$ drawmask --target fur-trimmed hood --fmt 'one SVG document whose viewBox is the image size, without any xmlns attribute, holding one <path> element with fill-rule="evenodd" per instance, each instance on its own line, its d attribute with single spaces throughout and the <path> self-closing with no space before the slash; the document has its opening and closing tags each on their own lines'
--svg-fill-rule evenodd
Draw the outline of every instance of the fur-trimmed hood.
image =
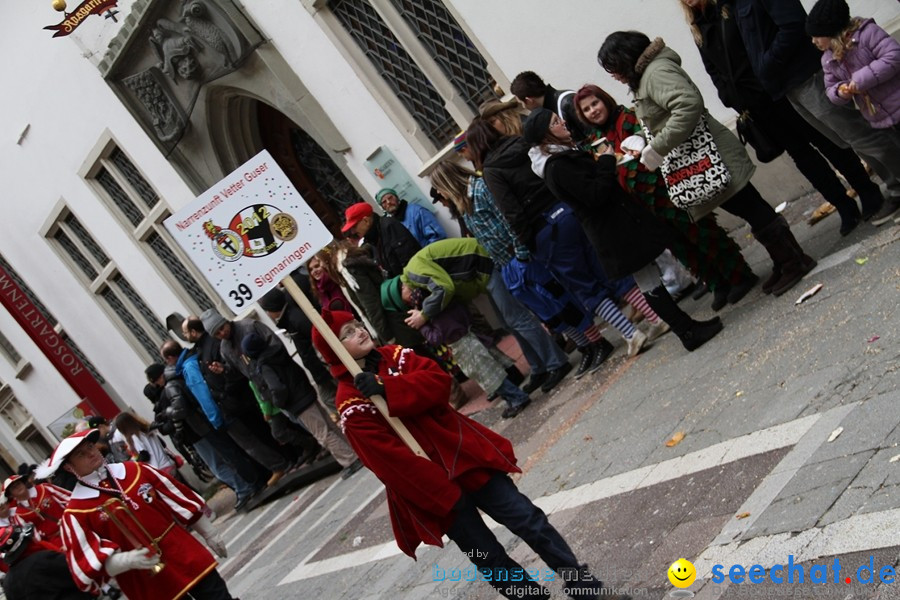
<svg viewBox="0 0 900 600">
<path fill-rule="evenodd" d="M 656 37 L 651 43 L 641 54 L 636 61 L 634 69 L 636 73 L 643 74 L 647 67 L 659 54 L 662 50 L 666 48 L 665 42 L 662 38 Z"/>
</svg>

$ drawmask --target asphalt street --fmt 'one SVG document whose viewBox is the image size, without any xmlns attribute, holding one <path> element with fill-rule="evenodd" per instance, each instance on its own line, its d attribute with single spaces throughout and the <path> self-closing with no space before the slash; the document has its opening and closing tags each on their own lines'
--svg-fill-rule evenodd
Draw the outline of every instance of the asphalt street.
<svg viewBox="0 0 900 600">
<path fill-rule="evenodd" d="M 900 598 L 900 582 L 887 583 L 900 552 L 900 225 L 863 225 L 846 238 L 839 237 L 837 214 L 810 228 L 804 219 L 820 201 L 813 195 L 791 203 L 785 212 L 798 238 L 820 266 L 780 299 L 763 295 L 758 286 L 743 301 L 720 312 L 726 327 L 719 337 L 693 353 L 686 352 L 672 333 L 637 358 L 625 359 L 623 339 L 610 334 L 618 349 L 600 371 L 577 381 L 570 377 L 551 395 L 536 393 L 532 406 L 515 419 L 501 420 L 499 404 L 474 416 L 513 441 L 523 472 L 517 484 L 548 513 L 576 553 L 600 578 L 638 598 L 679 597 L 671 592 L 693 592 L 699 600 L 767 597 Z M 234 596 L 246 600 L 302 598 L 341 599 L 372 598 L 498 598 L 488 583 L 466 581 L 467 559 L 449 541 L 445 548 L 420 547 L 415 561 L 400 553 L 393 541 L 382 485 L 365 469 L 345 481 L 333 475 L 246 514 L 225 513 L 216 520 L 228 543 L 230 557 L 219 566 Z M 545 577 L 548 568 L 512 534 L 499 527 L 495 531 L 515 560 Z M 675 590 L 665 572 L 678 557 L 693 562 L 698 579 L 686 590 Z M 734 231 L 757 275 L 768 276 L 768 258 L 743 227 Z M 710 318 L 710 296 L 681 303 L 696 318 Z M 801 304 L 794 304 L 802 292 L 821 282 L 822 291 Z M 740 573 L 760 564 L 758 584 Z M 556 597 L 563 597 L 559 580 L 545 582 Z M 669 447 L 665 443 L 680 432 L 684 439 Z M 793 564 L 790 582 L 784 566 Z"/>
</svg>

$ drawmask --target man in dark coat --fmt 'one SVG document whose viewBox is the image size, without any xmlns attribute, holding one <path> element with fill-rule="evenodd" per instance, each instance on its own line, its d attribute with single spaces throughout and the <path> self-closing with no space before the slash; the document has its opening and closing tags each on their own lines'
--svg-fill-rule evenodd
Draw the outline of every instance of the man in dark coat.
<svg viewBox="0 0 900 600">
<path fill-rule="evenodd" d="M 332 404 L 336 390 L 336 383 L 317 355 L 312 343 L 312 324 L 293 299 L 283 289 L 274 288 L 259 299 L 259 305 L 275 323 L 277 327 L 283 329 L 291 339 L 304 366 L 309 372 L 318 389 L 319 396 L 324 402 Z"/>
<path fill-rule="evenodd" d="M 278 442 L 273 437 L 269 426 L 265 421 L 248 379 L 236 370 L 229 370 L 220 374 L 211 371 L 209 365 L 222 362 L 220 347 L 221 342 L 207 333 L 199 317 L 190 316 L 183 323 L 183 332 L 188 341 L 193 342 L 202 375 L 208 386 L 213 398 L 219 406 L 227 420 L 227 432 L 252 458 L 272 471 L 273 475 L 269 482 L 271 486 L 282 477 L 296 456 L 290 454 L 290 461 L 278 446 Z"/>
<path fill-rule="evenodd" d="M 261 481 L 257 466 L 226 433 L 217 429 L 200 409 L 200 405 L 184 378 L 180 359 L 171 353 L 162 355 L 167 365 L 164 373 L 165 385 L 163 393 L 169 403 L 167 414 L 175 424 L 176 431 L 175 438 L 184 441 L 188 440 L 215 476 L 233 490 L 236 495 L 235 509 L 240 510 L 259 492 L 265 487 L 265 479 Z"/>
<path fill-rule="evenodd" d="M 211 364 L 209 369 L 222 373 L 229 369 L 238 370 L 255 384 L 264 398 L 273 404 L 292 422 L 305 428 L 321 446 L 325 447 L 345 469 L 343 474 L 345 478 L 357 471 L 360 466 L 353 451 L 342 437 L 329 424 L 318 405 L 315 391 L 302 367 L 291 358 L 283 344 L 273 331 L 260 322 L 248 320 L 228 321 L 213 309 L 209 309 L 201 315 L 205 329 L 221 341 L 221 353 L 224 364 Z"/>
<path fill-rule="evenodd" d="M 345 224 L 341 231 L 345 233 L 351 233 L 361 239 L 364 243 L 371 244 L 375 249 L 375 260 L 386 271 L 389 278 L 400 275 L 410 258 L 422 248 L 406 227 L 399 220 L 390 218 L 383 218 L 375 214 L 372 206 L 364 202 L 349 206 L 345 212 Z"/>
</svg>

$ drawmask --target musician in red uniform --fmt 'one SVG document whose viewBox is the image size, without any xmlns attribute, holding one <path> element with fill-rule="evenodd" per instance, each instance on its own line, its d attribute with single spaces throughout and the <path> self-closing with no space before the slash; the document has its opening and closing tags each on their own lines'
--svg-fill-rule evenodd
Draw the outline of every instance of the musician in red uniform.
<svg viewBox="0 0 900 600">
<path fill-rule="evenodd" d="M 39 484 L 29 487 L 27 483 L 27 478 L 20 475 L 12 475 L 3 483 L 3 493 L 9 500 L 12 515 L 10 524 L 19 525 L 32 524 L 39 535 L 39 539 L 61 549 L 62 545 L 60 534 L 60 521 L 69 498 L 69 491 L 48 483 Z"/>
<path fill-rule="evenodd" d="M 233 600 L 226 585 L 216 569 L 217 562 L 208 549 L 189 532 L 188 527 L 199 533 L 221 558 L 227 555 L 224 543 L 207 518 L 203 499 L 186 486 L 145 464 L 134 462 L 106 464 L 95 444 L 98 434 L 95 429 L 71 435 L 61 442 L 50 459 L 48 470 L 54 471 L 60 467 L 76 476 L 78 481 L 62 518 L 62 533 L 69 567 L 80 589 L 97 594 L 104 583 L 115 577 L 122 591 L 130 600 L 175 600 L 184 596 L 200 600 Z"/>
</svg>

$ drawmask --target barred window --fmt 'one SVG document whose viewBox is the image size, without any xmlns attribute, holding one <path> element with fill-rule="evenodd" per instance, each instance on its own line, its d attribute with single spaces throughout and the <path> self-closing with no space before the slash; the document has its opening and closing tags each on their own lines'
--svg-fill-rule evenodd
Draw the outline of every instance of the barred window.
<svg viewBox="0 0 900 600">
<path fill-rule="evenodd" d="M 159 345 L 167 336 L 166 329 L 133 286 L 119 273 L 107 254 L 94 237 L 68 208 L 63 208 L 47 235 L 56 242 L 55 247 L 76 273 L 80 273 L 87 288 L 104 299 L 111 316 L 122 324 L 126 337 L 134 343 L 135 347 L 147 352 L 148 358 L 155 359 Z"/>
<path fill-rule="evenodd" d="M 64 230 L 60 229 L 54 234 L 54 238 L 68 257 L 79 269 L 88 280 L 92 281 L 98 278 L 99 274 L 97 270 L 82 250 L 70 237 Z"/>
<path fill-rule="evenodd" d="M 153 231 L 145 240 L 146 244 L 150 247 L 159 260 L 171 273 L 196 302 L 201 312 L 214 306 L 212 301 L 200 285 L 194 275 L 188 271 L 183 262 L 179 261 L 173 253 L 170 245 L 157 233 Z"/>
<path fill-rule="evenodd" d="M 112 279 L 113 282 L 127 299 L 131 305 L 153 330 L 160 339 L 166 338 L 168 334 L 166 330 L 155 317 L 153 313 L 138 293 L 134 289 L 129 282 L 120 275 L 116 275 Z"/>
<path fill-rule="evenodd" d="M 137 319 L 131 314 L 117 294 L 111 289 L 107 287 L 100 294 L 106 302 L 110 308 L 125 325 L 129 331 L 137 340 L 145 350 L 149 356 L 154 357 L 158 354 L 158 349 L 162 342 L 155 342 L 141 326 Z"/>
<path fill-rule="evenodd" d="M 496 98 L 492 89 L 492 77 L 488 71 L 486 62 L 441 1 L 435 0 L 390 0 L 416 34 L 417 38 L 427 47 L 435 60 L 471 109 L 476 112 L 480 104 L 487 99 Z"/>
<path fill-rule="evenodd" d="M 0 331 L 0 351 L 7 359 L 11 365 L 16 366 L 23 359 L 16 349 L 4 334 Z"/>
<path fill-rule="evenodd" d="M 401 44 L 391 30 L 368 2 L 357 0 L 333 0 L 329 5 L 330 9 L 374 66 L 429 138 L 437 146 L 441 146 L 451 139 L 460 127 L 445 108 L 444 101 L 431 82 Z"/>
<path fill-rule="evenodd" d="M 109 196 L 110 199 L 121 212 L 126 219 L 134 226 L 138 225 L 144 220 L 144 215 L 107 169 L 103 168 L 97 174 L 95 178 Z"/>
<path fill-rule="evenodd" d="M 144 203 L 148 209 L 154 208 L 159 201 L 159 197 L 146 180 L 131 161 L 119 148 L 115 148 L 110 155 L 110 159 L 118 168 L 120 173 L 128 182 Z"/>
<path fill-rule="evenodd" d="M 186 258 L 174 242 L 162 223 L 171 213 L 151 184 L 122 149 L 111 141 L 85 176 L 88 180 L 96 183 L 95 190 L 130 234 L 150 261 L 155 265 L 163 277 L 190 312 L 198 314 L 204 310 L 213 307 L 215 294 L 211 292 L 201 275 Z"/>
</svg>

